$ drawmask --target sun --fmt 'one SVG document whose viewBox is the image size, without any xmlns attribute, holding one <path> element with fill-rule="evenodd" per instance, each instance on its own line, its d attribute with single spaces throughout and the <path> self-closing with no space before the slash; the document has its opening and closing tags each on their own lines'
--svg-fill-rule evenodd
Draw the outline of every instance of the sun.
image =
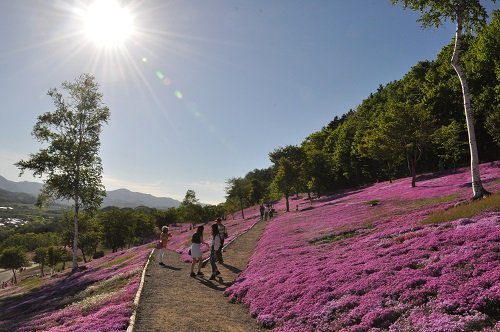
<svg viewBox="0 0 500 332">
<path fill-rule="evenodd" d="M 100 47 L 110 48 L 122 46 L 126 40 L 130 38 L 134 33 L 135 29 L 134 24 L 134 18 L 127 8 L 122 8 L 117 0 L 96 0 L 86 8 L 83 13 L 84 33 L 89 40 Z"/>
</svg>

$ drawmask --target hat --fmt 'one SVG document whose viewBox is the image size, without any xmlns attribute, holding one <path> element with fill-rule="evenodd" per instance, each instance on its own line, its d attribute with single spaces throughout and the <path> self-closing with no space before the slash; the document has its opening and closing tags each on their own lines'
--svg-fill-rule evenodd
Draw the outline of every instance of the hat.
<svg viewBox="0 0 500 332">
<path fill-rule="evenodd" d="M 217 222 L 222 221 L 222 220 L 219 216 L 216 220 Z"/>
<path fill-rule="evenodd" d="M 169 228 L 168 226 L 163 226 L 162 228 L 162 232 L 163 231 L 167 230 L 168 232 Z"/>
</svg>

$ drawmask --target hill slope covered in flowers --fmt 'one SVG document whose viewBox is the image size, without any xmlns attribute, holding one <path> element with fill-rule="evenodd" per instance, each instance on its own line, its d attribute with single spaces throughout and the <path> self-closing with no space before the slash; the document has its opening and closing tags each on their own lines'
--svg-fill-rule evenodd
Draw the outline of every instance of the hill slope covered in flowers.
<svg viewBox="0 0 500 332">
<path fill-rule="evenodd" d="M 252 314 L 264 325 L 278 331 L 365 331 L 383 329 L 398 331 L 446 331 L 499 330 L 500 326 L 500 216 L 499 206 L 471 217 L 445 222 L 423 223 L 424 219 L 432 212 L 448 209 L 468 201 L 472 195 L 469 170 L 463 169 L 457 173 L 439 177 L 422 177 L 415 188 L 411 188 L 409 179 L 401 179 L 391 183 L 386 182 L 316 200 L 311 207 L 305 200 L 295 200 L 292 206 L 304 207 L 298 211 L 282 214 L 272 220 L 266 229 L 247 268 L 226 292 L 231 299 L 248 305 Z M 500 162 L 481 165 L 483 184 L 490 192 L 500 192 Z"/>
</svg>

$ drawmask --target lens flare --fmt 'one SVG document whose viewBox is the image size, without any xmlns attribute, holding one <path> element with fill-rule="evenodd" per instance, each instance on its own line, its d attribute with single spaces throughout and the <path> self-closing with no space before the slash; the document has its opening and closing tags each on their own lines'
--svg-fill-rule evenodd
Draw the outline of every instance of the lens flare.
<svg viewBox="0 0 500 332">
<path fill-rule="evenodd" d="M 165 79 L 165 77 L 163 73 L 159 71 L 158 71 L 155 73 L 157 78 L 161 80 Z"/>
<path fill-rule="evenodd" d="M 175 90 L 174 93 L 175 96 L 179 99 L 183 99 L 183 95 L 179 90 Z"/>
</svg>

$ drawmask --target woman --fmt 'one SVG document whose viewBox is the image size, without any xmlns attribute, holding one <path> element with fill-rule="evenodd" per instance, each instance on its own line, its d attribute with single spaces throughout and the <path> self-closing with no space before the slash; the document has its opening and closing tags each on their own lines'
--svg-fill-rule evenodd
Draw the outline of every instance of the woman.
<svg viewBox="0 0 500 332">
<path fill-rule="evenodd" d="M 162 229 L 162 231 L 160 235 L 160 245 L 161 243 L 159 258 L 159 265 L 164 266 L 165 266 L 163 259 L 164 258 L 167 247 L 167 243 L 169 238 L 173 236 L 169 233 L 169 229 L 167 226 L 163 226 Z"/>
<path fill-rule="evenodd" d="M 210 261 L 212 269 L 212 274 L 210 278 L 208 279 L 213 280 L 214 280 L 216 276 L 220 274 L 216 264 L 217 255 L 217 251 L 221 248 L 222 244 L 221 238 L 219 234 L 219 229 L 217 224 L 213 224 L 211 230 L 212 228 L 212 239 L 211 246 Z"/>
<path fill-rule="evenodd" d="M 203 236 L 204 226 L 199 226 L 195 232 L 192 237 L 192 243 L 190 251 L 192 259 L 191 270 L 190 276 L 194 278 L 198 274 L 200 276 L 204 274 L 201 272 L 202 264 L 202 255 L 201 244 L 209 245 L 203 241 Z M 197 262 L 198 264 L 198 270 L 197 274 L 194 273 L 194 267 Z"/>
</svg>

